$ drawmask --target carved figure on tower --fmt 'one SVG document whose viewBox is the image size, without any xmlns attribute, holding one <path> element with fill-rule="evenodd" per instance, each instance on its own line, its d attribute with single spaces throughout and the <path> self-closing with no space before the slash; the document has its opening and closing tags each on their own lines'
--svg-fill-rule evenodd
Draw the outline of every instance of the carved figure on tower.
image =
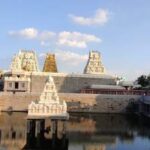
<svg viewBox="0 0 150 150">
<path fill-rule="evenodd" d="M 28 51 L 23 50 L 19 51 L 19 53 L 17 55 L 16 54 L 12 61 L 11 67 L 11 71 L 29 71 L 31 72 L 36 71 L 34 72 L 38 71 L 38 63 L 35 52 L 33 51 Z"/>
<path fill-rule="evenodd" d="M 87 74 L 104 74 L 105 73 L 105 69 L 103 65 L 102 65 L 100 52 L 96 51 L 91 51 L 90 53 L 89 51 L 89 56 L 86 67 L 85 66 L 84 73 Z"/>
</svg>

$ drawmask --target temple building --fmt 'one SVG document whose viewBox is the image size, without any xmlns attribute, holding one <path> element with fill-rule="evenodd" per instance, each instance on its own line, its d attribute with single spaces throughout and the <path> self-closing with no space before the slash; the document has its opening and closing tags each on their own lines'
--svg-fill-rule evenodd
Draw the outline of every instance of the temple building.
<svg viewBox="0 0 150 150">
<path fill-rule="evenodd" d="M 4 91 L 7 92 L 14 92 L 12 93 L 19 92 L 30 92 L 30 88 L 31 80 L 29 77 L 25 76 L 22 76 L 18 75 L 20 76 L 5 77 L 4 80 L 5 84 L 4 85 Z"/>
<path fill-rule="evenodd" d="M 45 116 L 57 116 L 68 117 L 67 109 L 67 105 L 65 101 L 60 101 L 58 96 L 54 82 L 52 77 L 50 76 L 49 76 L 44 88 L 44 90 L 41 95 L 40 98 L 41 99 L 37 102 L 34 102 L 32 101 L 28 108 L 28 116 L 36 117 L 37 115 L 37 117 L 42 116 L 42 117 Z"/>
<path fill-rule="evenodd" d="M 38 64 L 36 54 L 34 51 L 30 51 L 20 50 L 22 51 L 18 51 L 20 52 L 16 55 L 15 56 L 13 59 L 11 66 L 11 71 L 18 71 L 16 72 L 21 71 L 26 71 L 35 72 L 39 71 L 38 66 Z"/>
<path fill-rule="evenodd" d="M 87 64 L 84 70 L 84 73 L 87 74 L 105 74 L 105 69 L 103 65 L 102 64 L 101 60 L 101 56 L 99 52 L 97 51 L 91 51 L 90 53 L 89 51 L 89 56 Z"/>
<path fill-rule="evenodd" d="M 43 92 L 48 81 L 49 76 L 51 77 L 55 85 L 55 89 L 58 93 L 61 99 L 65 100 L 67 103 L 71 102 L 71 105 L 67 108 L 72 107 L 72 103 L 75 107 L 74 101 L 79 107 L 77 108 L 84 107 L 88 107 L 92 106 L 90 100 L 86 100 L 86 105 L 82 104 L 83 96 L 87 94 L 80 92 L 89 87 L 92 87 L 92 85 L 116 85 L 116 77 L 103 73 L 99 72 L 104 72 L 104 67 L 102 71 L 102 67 L 100 59 L 100 54 L 97 52 L 90 52 L 90 58 L 87 65 L 87 71 L 90 67 L 92 68 L 91 62 L 92 62 L 95 56 L 96 62 L 94 63 L 92 72 L 80 73 L 74 73 L 52 72 L 43 72 L 38 69 L 38 62 L 36 58 L 36 54 L 32 51 L 19 51 L 19 52 L 12 61 L 11 68 L 9 71 L 5 71 L 4 76 L 2 80 L 2 93 L 0 99 L 0 104 L 2 101 L 3 106 L 0 106 L 0 110 L 15 110 L 19 111 L 22 110 L 26 111 L 31 101 L 38 100 L 42 103 L 33 102 L 33 109 L 32 111 L 36 114 L 38 114 L 38 108 L 44 106 L 44 111 L 53 112 L 51 104 L 45 105 L 40 97 Z M 56 102 L 57 108 L 60 108 L 56 111 L 61 112 L 65 104 L 62 102 Z M 57 100 L 57 93 L 53 94 L 51 93 L 44 96 L 46 97 L 51 95 L 51 100 Z M 96 100 L 96 97 L 92 94 L 91 96 Z M 56 69 L 53 64 L 53 69 L 57 70 Z M 98 68 L 98 72 L 96 72 L 96 68 Z M 99 106 L 95 106 L 98 110 Z M 5 104 L 3 99 L 6 99 Z M 47 55 L 47 62 L 49 59 Z M 96 103 L 92 102 L 92 105 Z M 54 61 L 54 55 L 53 58 Z M 12 101 L 13 98 L 13 103 Z"/>
<path fill-rule="evenodd" d="M 36 55 L 37 54 L 33 51 L 28 51 L 22 50 L 17 54 L 16 54 L 12 61 L 10 70 L 12 71 L 6 73 L 4 79 L 4 91 L 7 92 L 30 92 L 31 77 L 27 73 L 37 72 L 39 71 L 38 67 L 38 63 Z"/>
<path fill-rule="evenodd" d="M 112 76 L 107 74 L 101 73 L 99 72 L 104 72 L 104 67 L 102 67 L 100 59 L 100 55 L 99 52 L 95 52 L 91 51 L 90 54 L 86 69 L 85 70 L 85 74 L 76 74 L 58 73 L 56 64 L 55 55 L 51 54 L 47 54 L 44 66 L 43 71 L 39 71 L 38 66 L 38 61 L 35 52 L 22 50 L 17 54 L 16 55 L 12 61 L 10 71 L 4 73 L 4 86 L 3 90 L 6 92 L 14 92 L 12 93 L 19 92 L 36 93 L 41 94 L 45 85 L 48 76 L 51 75 L 53 78 L 56 88 L 59 93 L 78 93 L 83 89 L 88 86 L 91 86 L 92 84 L 109 85 L 115 85 L 116 83 L 116 78 Z M 88 71 L 91 67 L 91 69 L 93 68 L 92 72 Z M 95 60 L 97 61 L 93 64 L 92 64 Z M 97 68 L 98 72 L 95 72 Z"/>
<path fill-rule="evenodd" d="M 88 61 L 83 73 L 73 73 L 53 72 L 51 71 L 56 71 L 56 67 L 55 56 L 51 57 L 47 55 L 44 72 L 38 69 L 38 63 L 35 52 L 31 51 L 26 51 L 22 50 L 15 56 L 12 62 L 10 70 L 4 72 L 3 76 L 1 80 L 0 87 L 1 92 L 0 95 L 0 111 L 27 111 L 29 105 L 29 115 L 41 115 L 41 114 L 45 116 L 50 115 L 66 115 L 66 111 L 68 105 L 68 110 L 76 112 L 94 112 L 113 113 L 124 112 L 128 111 L 128 107 L 131 101 L 137 101 L 145 91 L 140 90 L 135 90 L 127 87 L 132 85 L 127 84 L 123 83 L 122 85 L 118 84 L 117 86 L 118 78 L 116 77 L 105 73 L 105 69 L 101 61 L 101 56 L 99 52 L 95 51 L 90 51 Z M 59 102 L 59 97 L 66 101 L 67 102 L 60 101 Z M 149 106 L 143 106 L 146 107 L 149 114 Z M 146 95 L 150 95 L 149 90 Z M 53 63 L 51 66 L 51 60 Z M 52 69 L 48 69 L 51 67 L 52 65 Z M 68 104 L 66 107 L 66 102 Z"/>
<path fill-rule="evenodd" d="M 57 72 L 57 66 L 55 58 L 55 55 L 53 54 L 47 54 L 46 57 L 43 69 L 43 72 Z"/>
</svg>

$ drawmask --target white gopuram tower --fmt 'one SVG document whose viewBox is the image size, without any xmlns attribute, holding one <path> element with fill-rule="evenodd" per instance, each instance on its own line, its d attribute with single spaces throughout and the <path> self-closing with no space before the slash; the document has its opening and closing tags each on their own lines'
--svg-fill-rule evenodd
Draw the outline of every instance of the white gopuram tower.
<svg viewBox="0 0 150 150">
<path fill-rule="evenodd" d="M 67 112 L 67 105 L 65 101 L 60 101 L 58 96 L 54 82 L 52 77 L 50 75 L 48 79 L 48 80 L 45 85 L 44 90 L 41 95 L 40 98 L 39 102 L 34 102 L 32 101 L 30 105 L 28 107 L 28 116 L 35 117 L 66 117 L 68 118 L 69 116 Z"/>
<path fill-rule="evenodd" d="M 38 67 L 38 63 L 37 59 L 36 54 L 34 51 L 30 51 L 23 50 L 19 51 L 19 53 L 17 55 L 16 54 L 12 61 L 11 67 L 11 71 L 27 71 L 31 72 L 35 71 L 35 72 L 39 70 Z"/>
<path fill-rule="evenodd" d="M 103 65 L 102 65 L 100 52 L 96 51 L 91 51 L 90 53 L 89 51 L 89 56 L 87 64 L 84 70 L 84 73 L 87 74 L 105 74 L 105 69 Z"/>
</svg>

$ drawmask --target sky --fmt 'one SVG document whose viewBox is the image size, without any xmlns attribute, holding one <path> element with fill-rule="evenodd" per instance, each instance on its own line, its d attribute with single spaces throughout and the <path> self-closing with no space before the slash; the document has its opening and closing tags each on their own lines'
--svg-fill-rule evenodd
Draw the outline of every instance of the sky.
<svg viewBox="0 0 150 150">
<path fill-rule="evenodd" d="M 78 73 L 82 73 L 87 61 L 89 51 L 93 50 L 100 51 L 102 58 L 102 62 L 105 67 L 108 74 L 124 77 L 127 80 L 134 80 L 142 74 L 148 75 L 150 72 L 150 11 L 150 0 L 60 0 L 9 0 L 0 0 L 0 68 L 5 70 L 9 69 L 13 56 L 20 50 L 35 50 L 39 61 L 40 68 L 42 69 L 46 53 L 55 53 L 59 72 Z"/>
</svg>

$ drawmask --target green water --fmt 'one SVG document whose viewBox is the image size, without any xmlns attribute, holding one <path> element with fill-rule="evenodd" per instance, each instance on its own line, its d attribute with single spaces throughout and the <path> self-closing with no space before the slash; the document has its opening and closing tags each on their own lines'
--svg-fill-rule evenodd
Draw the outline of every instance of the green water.
<svg viewBox="0 0 150 150">
<path fill-rule="evenodd" d="M 69 134 L 70 141 L 69 150 L 150 150 L 150 122 L 147 118 L 128 115 L 129 116 L 121 115 L 88 115 L 84 116 L 81 115 L 77 116 L 73 116 L 70 121 L 71 122 L 80 124 L 79 125 L 79 130 L 77 131 L 70 131 Z M 87 127 L 89 123 L 91 126 Z M 84 124 L 83 122 L 85 122 L 85 126 Z"/>
<path fill-rule="evenodd" d="M 144 117 L 135 116 L 131 115 L 121 115 L 113 114 L 115 115 L 105 114 L 94 115 L 76 114 L 71 114 L 70 119 L 67 124 L 67 135 L 69 142 L 68 146 L 68 150 L 150 150 L 150 120 Z M 23 148 L 26 144 L 26 119 L 27 113 L 11 113 L 13 114 L 2 113 L 0 116 L 0 150 L 18 150 Z M 45 124 L 48 126 L 48 123 Z"/>
</svg>

